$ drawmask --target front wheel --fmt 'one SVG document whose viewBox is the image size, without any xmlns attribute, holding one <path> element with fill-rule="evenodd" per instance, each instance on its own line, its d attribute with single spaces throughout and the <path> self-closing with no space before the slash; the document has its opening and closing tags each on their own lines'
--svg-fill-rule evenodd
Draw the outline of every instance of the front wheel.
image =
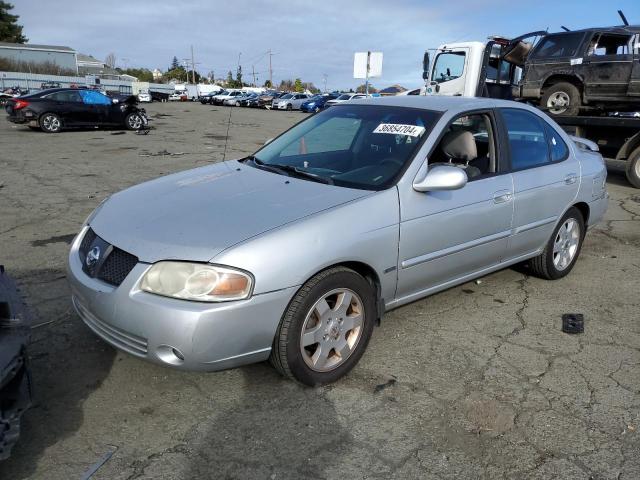
<svg viewBox="0 0 640 480">
<path fill-rule="evenodd" d="M 376 306 L 373 286 L 364 278 L 353 270 L 343 267 L 336 267 L 321 272 L 304 284 L 291 301 L 282 318 L 275 337 L 270 359 L 271 363 L 281 374 L 309 386 L 315 386 L 334 382 L 349 372 L 357 363 L 363 355 L 373 331 L 376 315 Z"/>
<path fill-rule="evenodd" d="M 632 185 L 636 188 L 640 188 L 640 146 L 632 152 L 627 160 L 626 170 L 626 174 L 627 178 Z"/>
<path fill-rule="evenodd" d="M 134 112 L 127 115 L 125 121 L 126 127 L 130 130 L 140 130 L 143 125 L 143 120 L 140 114 Z"/>
<path fill-rule="evenodd" d="M 62 129 L 62 122 L 59 116 L 53 113 L 45 113 L 40 119 L 40 126 L 41 130 L 47 133 L 59 133 Z"/>
<path fill-rule="evenodd" d="M 581 213 L 576 207 L 571 207 L 565 214 L 556 227 L 544 250 L 541 254 L 530 261 L 530 266 L 533 273 L 542 278 L 553 280 L 561 278 L 565 276 L 571 271 L 575 264 L 579 255 L 584 237 L 585 231 L 585 223 Z"/>
<path fill-rule="evenodd" d="M 286 108 L 289 112 L 290 111 L 292 110 L 292 105 L 290 104 L 288 104 Z"/>
<path fill-rule="evenodd" d="M 581 98 L 579 89 L 573 84 L 566 82 L 560 82 L 546 88 L 541 100 L 540 105 L 542 109 L 546 109 L 550 114 L 555 115 L 575 116 L 579 114 L 581 103 Z"/>
</svg>

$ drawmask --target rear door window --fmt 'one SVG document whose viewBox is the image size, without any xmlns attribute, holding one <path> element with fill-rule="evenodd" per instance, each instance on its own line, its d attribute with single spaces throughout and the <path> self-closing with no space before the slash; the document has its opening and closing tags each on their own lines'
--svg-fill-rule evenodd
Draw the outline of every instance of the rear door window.
<svg viewBox="0 0 640 480">
<path fill-rule="evenodd" d="M 82 99 L 77 91 L 63 91 L 57 92 L 46 96 L 46 98 L 59 102 L 74 102 L 81 103 Z"/>
<path fill-rule="evenodd" d="M 510 150 L 511 170 L 520 170 L 540 166 L 550 163 L 549 147 L 545 134 L 545 127 L 542 120 L 537 116 L 532 113 L 525 110 L 505 108 L 501 110 L 502 115 L 508 135 L 508 141 Z"/>
<path fill-rule="evenodd" d="M 579 45 L 585 35 L 581 32 L 572 32 L 568 33 L 564 33 L 548 35 L 543 38 L 532 53 L 530 58 L 554 58 L 571 57 L 576 55 Z"/>
<path fill-rule="evenodd" d="M 632 47 L 632 35 L 602 34 L 593 36 L 595 37 L 590 42 L 588 54 L 594 56 L 626 55 L 630 54 Z"/>
</svg>

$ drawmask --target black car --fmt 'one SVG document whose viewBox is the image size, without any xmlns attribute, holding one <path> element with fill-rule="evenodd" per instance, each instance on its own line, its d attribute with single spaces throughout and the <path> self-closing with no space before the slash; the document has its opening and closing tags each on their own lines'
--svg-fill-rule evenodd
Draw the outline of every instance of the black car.
<svg viewBox="0 0 640 480">
<path fill-rule="evenodd" d="M 256 93 L 251 93 L 246 96 L 243 97 L 238 100 L 239 106 L 241 106 L 245 107 L 250 106 L 249 103 L 255 99 L 256 99 L 260 96 Z"/>
<path fill-rule="evenodd" d="M 31 317 L 19 294 L 15 284 L 4 271 L 4 267 L 0 264 L 0 461 L 4 460 L 9 457 L 12 448 L 19 436 L 21 415 L 31 406 L 32 398 L 31 376 L 28 366 L 27 346 L 30 339 Z"/>
<path fill-rule="evenodd" d="M 5 106 L 9 121 L 18 124 L 24 124 L 33 129 L 39 129 L 48 133 L 56 133 L 65 128 L 100 126 L 108 126 L 123 127 L 133 130 L 137 130 L 146 126 L 148 122 L 145 110 L 137 107 L 137 98 L 132 95 L 116 98 L 112 98 L 96 90 L 64 88 L 66 89 L 53 89 L 10 99 Z"/>
<path fill-rule="evenodd" d="M 523 77 L 518 87 L 517 96 L 537 101 L 542 109 L 556 115 L 577 115 L 581 109 L 592 108 L 616 108 L 622 110 L 638 110 L 640 106 L 640 52 L 638 45 L 640 34 L 640 26 L 624 26 L 595 28 L 547 34 L 537 43 L 526 59 Z"/>
</svg>

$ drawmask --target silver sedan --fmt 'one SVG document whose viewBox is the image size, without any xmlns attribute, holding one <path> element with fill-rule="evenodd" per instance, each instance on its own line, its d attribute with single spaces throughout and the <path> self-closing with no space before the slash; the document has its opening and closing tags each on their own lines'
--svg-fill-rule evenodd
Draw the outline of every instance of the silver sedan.
<svg viewBox="0 0 640 480">
<path fill-rule="evenodd" d="M 526 260 L 534 274 L 550 280 L 567 276 L 577 261 L 586 231 L 602 219 L 607 207 L 606 169 L 594 143 L 569 137 L 544 113 L 522 104 L 488 99 L 407 96 L 347 102 L 308 118 L 249 156 L 163 177 L 114 194 L 92 213 L 71 246 L 68 267 L 75 309 L 88 327 L 110 344 L 142 359 L 189 370 L 218 370 L 269 359 L 280 373 L 310 386 L 332 382 L 346 374 L 361 359 L 377 322 L 387 311 L 455 285 Z"/>
</svg>

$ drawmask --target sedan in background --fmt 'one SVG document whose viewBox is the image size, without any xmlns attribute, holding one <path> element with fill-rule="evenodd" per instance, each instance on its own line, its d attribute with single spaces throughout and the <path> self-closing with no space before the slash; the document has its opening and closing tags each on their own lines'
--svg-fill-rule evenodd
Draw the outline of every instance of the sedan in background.
<svg viewBox="0 0 640 480">
<path fill-rule="evenodd" d="M 301 104 L 301 110 L 304 112 L 311 113 L 318 112 L 324 108 L 325 104 L 329 101 L 338 98 L 339 94 L 332 93 L 328 94 L 316 95 Z"/>
<path fill-rule="evenodd" d="M 300 110 L 301 105 L 311 97 L 307 94 L 301 93 L 292 93 L 283 96 L 274 102 L 276 104 L 275 108 L 282 110 Z"/>
<path fill-rule="evenodd" d="M 324 104 L 325 108 L 347 102 L 353 100 L 358 99 L 362 99 L 367 98 L 367 95 L 363 93 L 345 93 L 340 95 L 336 98 L 328 101 Z"/>
<path fill-rule="evenodd" d="M 169 101 L 181 101 L 181 94 L 177 92 L 173 92 L 175 93 L 170 94 L 168 98 Z"/>
<path fill-rule="evenodd" d="M 333 382 L 349 372 L 363 356 L 374 329 L 385 312 L 514 264 L 528 260 L 530 273 L 552 281 L 568 275 L 577 262 L 586 232 L 604 217 L 608 201 L 605 164 L 595 143 L 570 137 L 544 113 L 525 104 L 485 98 L 405 96 L 348 102 L 312 115 L 244 159 L 221 162 L 149 181 L 110 196 L 89 216 L 70 248 L 67 273 L 74 307 L 86 325 L 109 344 L 139 358 L 186 370 L 214 371 L 269 359 L 278 372 L 309 386 Z M 496 294 L 507 288 L 498 277 L 491 283 Z M 425 352 L 419 362 L 430 362 L 429 352 Z M 387 325 L 386 334 L 402 326 Z"/>
<path fill-rule="evenodd" d="M 152 102 L 152 98 L 151 94 L 147 91 L 142 91 L 138 93 L 138 101 L 141 103 L 150 103 Z"/>
<path fill-rule="evenodd" d="M 133 95 L 119 96 L 112 98 L 96 90 L 84 89 L 53 89 L 9 100 L 5 108 L 10 122 L 27 125 L 32 129 L 40 129 L 47 133 L 57 133 L 67 128 L 101 126 L 124 127 L 133 130 L 138 130 L 146 126 L 148 122 L 145 110 L 137 107 L 137 97 Z"/>
</svg>

